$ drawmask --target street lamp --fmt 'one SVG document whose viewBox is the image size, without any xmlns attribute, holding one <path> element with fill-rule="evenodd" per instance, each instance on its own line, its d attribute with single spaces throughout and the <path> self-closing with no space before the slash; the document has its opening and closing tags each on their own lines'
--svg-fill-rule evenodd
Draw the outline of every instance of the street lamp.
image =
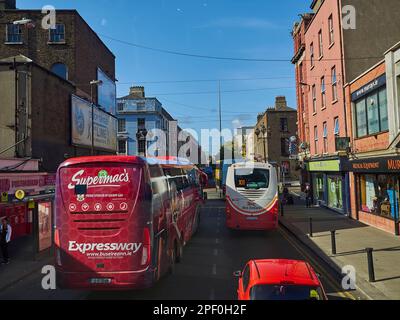
<svg viewBox="0 0 400 320">
<path fill-rule="evenodd" d="M 257 137 L 259 140 L 262 139 L 264 147 L 264 160 L 265 164 L 267 162 L 266 145 L 266 141 L 267 139 L 266 134 L 268 131 L 264 124 L 261 127 L 261 131 L 258 127 L 255 131 L 255 133 Z M 260 139 L 260 135 L 262 134 L 262 136 Z"/>
<path fill-rule="evenodd" d="M 104 83 L 100 80 L 94 80 L 90 82 L 91 96 L 91 107 L 92 111 L 91 120 L 91 154 L 93 157 L 94 153 L 94 106 L 93 87 L 96 86 L 98 87 Z"/>
</svg>

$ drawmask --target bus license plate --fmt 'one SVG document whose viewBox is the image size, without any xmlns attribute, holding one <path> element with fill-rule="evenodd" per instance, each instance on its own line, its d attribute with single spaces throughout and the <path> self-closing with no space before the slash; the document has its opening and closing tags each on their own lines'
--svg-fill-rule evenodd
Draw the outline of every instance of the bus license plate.
<svg viewBox="0 0 400 320">
<path fill-rule="evenodd" d="M 258 219 L 258 217 L 250 217 L 246 218 L 248 221 L 257 221 Z"/>
<path fill-rule="evenodd" d="M 113 279 L 105 278 L 91 278 L 90 280 L 90 284 L 111 284 L 112 280 Z"/>
</svg>

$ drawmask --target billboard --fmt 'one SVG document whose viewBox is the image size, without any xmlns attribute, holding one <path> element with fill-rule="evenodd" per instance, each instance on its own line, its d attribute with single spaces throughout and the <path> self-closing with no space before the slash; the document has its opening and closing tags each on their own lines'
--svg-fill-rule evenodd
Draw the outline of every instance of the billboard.
<svg viewBox="0 0 400 320">
<path fill-rule="evenodd" d="M 71 120 L 72 124 L 71 126 L 72 144 L 78 146 L 91 147 L 92 143 L 92 108 L 89 102 L 76 96 L 72 95 L 71 102 Z M 117 151 L 117 119 L 113 116 L 94 106 L 94 148 L 115 152 Z"/>
<path fill-rule="evenodd" d="M 102 84 L 97 87 L 98 97 L 98 102 L 99 106 L 103 108 L 107 112 L 115 115 L 116 111 L 116 88 L 115 81 L 111 80 L 99 67 L 97 70 L 97 80 L 101 80 Z"/>
</svg>

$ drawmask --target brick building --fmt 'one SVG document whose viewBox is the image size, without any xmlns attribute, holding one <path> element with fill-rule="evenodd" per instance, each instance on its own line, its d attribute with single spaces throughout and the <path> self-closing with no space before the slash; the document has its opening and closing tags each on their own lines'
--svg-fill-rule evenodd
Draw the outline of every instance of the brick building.
<svg viewBox="0 0 400 320">
<path fill-rule="evenodd" d="M 0 16 L 0 59 L 20 55 L 24 55 L 39 65 L 70 81 L 76 86 L 78 94 L 90 99 L 91 95 L 90 81 L 98 79 L 98 69 L 102 70 L 111 80 L 115 81 L 115 56 L 107 47 L 76 10 L 56 10 L 56 30 L 43 29 L 41 25 L 44 14 L 39 10 L 20 10 L 15 8 L 15 1 L 4 0 L 1 2 L 8 4 Z M 27 19 L 32 20 L 31 24 L 14 25 L 13 22 L 22 20 Z M 94 101 L 97 101 L 97 90 L 93 90 Z"/>
<path fill-rule="evenodd" d="M 55 29 L 44 29 L 42 25 L 43 13 L 39 10 L 17 10 L 14 1 L 4 0 L 0 2 L 0 8 L 5 8 L 0 16 L 0 54 L 2 83 L 0 101 L 4 117 L 1 118 L 0 158 L 34 158 L 41 159 L 41 170 L 54 172 L 59 164 L 67 157 L 90 154 L 91 142 L 77 143 L 71 136 L 73 123 L 72 110 L 72 95 L 77 96 L 100 105 L 105 110 L 111 112 L 116 103 L 115 94 L 115 57 L 90 27 L 75 10 L 57 10 Z M 116 119 L 115 121 L 115 147 L 100 147 L 95 140 L 95 154 L 108 154 L 116 152 Z M 90 86 L 92 80 L 103 80 L 103 85 Z M 86 129 L 91 128 L 91 122 L 86 119 Z M 95 106 L 95 114 L 103 111 Z M 86 110 L 91 108 L 86 105 Z M 95 122 L 95 133 L 97 127 Z"/>
<path fill-rule="evenodd" d="M 286 98 L 281 96 L 276 98 L 275 106 L 272 108 L 268 108 L 264 113 L 259 115 L 257 119 L 257 123 L 254 130 L 254 144 L 255 160 L 262 161 L 275 162 L 282 170 L 282 179 L 289 181 L 295 181 L 299 180 L 299 173 L 296 161 L 290 159 L 289 152 L 289 139 L 297 135 L 297 111 L 287 106 Z M 283 177 L 283 171 L 285 174 Z"/>
<path fill-rule="evenodd" d="M 293 61 L 296 65 L 300 137 L 304 139 L 300 144 L 302 148 L 303 182 L 310 182 L 313 187 L 315 203 L 326 206 L 344 214 L 350 214 L 349 187 L 350 189 L 349 173 L 343 170 L 348 160 L 348 150 L 345 142 L 351 138 L 351 128 L 349 128 L 348 101 L 346 101 L 345 86 L 377 63 L 382 60 L 382 53 L 398 41 L 398 32 L 400 24 L 397 18 L 400 4 L 397 0 L 389 0 L 384 2 L 377 0 L 366 1 L 354 0 L 313 0 L 311 4 L 312 13 L 303 15 L 302 20 L 296 24 L 293 33 L 295 52 Z M 381 23 L 383 16 L 386 23 Z M 306 92 L 304 100 L 301 96 Z M 379 36 L 384 33 L 385 37 Z"/>
</svg>

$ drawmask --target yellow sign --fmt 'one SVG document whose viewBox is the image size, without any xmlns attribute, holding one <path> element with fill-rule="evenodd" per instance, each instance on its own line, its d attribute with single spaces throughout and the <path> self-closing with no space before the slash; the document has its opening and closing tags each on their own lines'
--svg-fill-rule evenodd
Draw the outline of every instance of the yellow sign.
<svg viewBox="0 0 400 320">
<path fill-rule="evenodd" d="M 35 209 L 35 202 L 33 201 L 29 201 L 28 204 L 28 209 Z"/>
<path fill-rule="evenodd" d="M 16 199 L 21 200 L 23 200 L 25 197 L 25 192 L 22 190 L 17 190 L 15 193 L 15 195 Z"/>
<path fill-rule="evenodd" d="M 3 202 L 8 202 L 8 194 L 7 192 L 3 192 L 1 195 L 1 202 L 5 203 Z"/>
</svg>

